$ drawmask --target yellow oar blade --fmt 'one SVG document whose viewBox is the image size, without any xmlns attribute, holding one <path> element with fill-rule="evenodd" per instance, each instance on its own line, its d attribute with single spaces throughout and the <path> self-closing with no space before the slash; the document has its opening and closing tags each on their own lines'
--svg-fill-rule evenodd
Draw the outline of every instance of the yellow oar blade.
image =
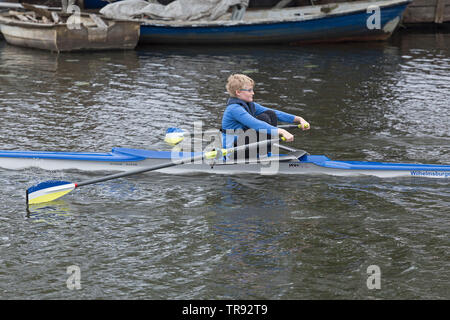
<svg viewBox="0 0 450 320">
<path fill-rule="evenodd" d="M 172 127 L 167 129 L 164 141 L 169 144 L 174 146 L 184 140 L 185 133 L 187 133 L 184 130 L 177 128 Z"/>
<path fill-rule="evenodd" d="M 182 141 L 184 140 L 184 136 L 181 135 L 177 133 L 172 133 L 174 134 L 166 134 L 164 141 L 170 145 L 174 146 L 178 144 Z"/>
<path fill-rule="evenodd" d="M 27 197 L 27 204 L 37 204 L 52 201 L 61 197 L 70 192 L 76 188 L 76 184 L 64 181 L 46 181 L 34 186 L 29 188 L 26 193 Z"/>
</svg>

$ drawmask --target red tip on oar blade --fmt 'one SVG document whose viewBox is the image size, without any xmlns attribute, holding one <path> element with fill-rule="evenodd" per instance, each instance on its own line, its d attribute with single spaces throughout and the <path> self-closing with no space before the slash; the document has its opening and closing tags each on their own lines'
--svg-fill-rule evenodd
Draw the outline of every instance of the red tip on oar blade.
<svg viewBox="0 0 450 320">
<path fill-rule="evenodd" d="M 52 201 L 61 197 L 70 192 L 76 188 L 76 184 L 70 182 L 62 181 L 58 181 L 53 180 L 40 183 L 27 189 L 26 194 L 27 200 L 27 204 L 35 204 Z"/>
</svg>

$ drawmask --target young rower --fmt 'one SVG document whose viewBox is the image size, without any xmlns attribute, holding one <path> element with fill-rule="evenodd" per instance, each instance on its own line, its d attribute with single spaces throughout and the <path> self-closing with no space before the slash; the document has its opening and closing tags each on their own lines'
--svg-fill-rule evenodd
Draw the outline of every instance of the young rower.
<svg viewBox="0 0 450 320">
<path fill-rule="evenodd" d="M 309 123 L 299 116 L 294 115 L 277 110 L 265 107 L 253 101 L 255 81 L 244 74 L 233 74 L 228 79 L 226 86 L 227 91 L 230 96 L 222 119 L 223 147 L 230 148 L 236 145 L 237 141 L 236 130 L 240 130 L 245 131 L 249 129 L 254 129 L 258 134 L 258 140 L 269 138 L 272 136 L 281 136 L 285 138 L 288 143 L 294 140 L 294 136 L 286 130 L 281 128 L 277 128 L 278 121 L 292 123 L 300 123 L 303 130 L 308 130 L 310 127 Z M 259 136 L 259 131 L 263 131 L 268 135 Z"/>
</svg>

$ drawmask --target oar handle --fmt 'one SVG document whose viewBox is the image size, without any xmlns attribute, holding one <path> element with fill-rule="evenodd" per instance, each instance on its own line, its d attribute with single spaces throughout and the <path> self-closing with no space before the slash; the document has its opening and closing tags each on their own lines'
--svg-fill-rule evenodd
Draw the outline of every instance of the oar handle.
<svg viewBox="0 0 450 320">
<path fill-rule="evenodd" d="M 193 137 L 197 134 L 196 133 L 192 133 L 179 128 L 173 127 L 171 127 L 167 129 L 166 134 L 166 138 L 169 137 L 169 139 L 179 139 L 184 136 L 188 136 Z M 309 127 L 309 124 L 305 124 L 303 127 L 302 124 L 287 124 L 285 125 L 280 125 L 276 127 L 281 128 L 298 128 L 300 129 Z M 198 134 L 207 135 L 213 135 L 221 133 L 223 131 L 216 129 L 212 129 L 206 131 L 198 132 Z"/>
<path fill-rule="evenodd" d="M 282 129 L 291 128 L 296 128 L 301 129 L 310 127 L 309 126 L 307 123 L 303 128 L 302 124 L 288 124 L 286 125 L 280 125 L 276 127 L 280 128 L 284 128 Z"/>
</svg>

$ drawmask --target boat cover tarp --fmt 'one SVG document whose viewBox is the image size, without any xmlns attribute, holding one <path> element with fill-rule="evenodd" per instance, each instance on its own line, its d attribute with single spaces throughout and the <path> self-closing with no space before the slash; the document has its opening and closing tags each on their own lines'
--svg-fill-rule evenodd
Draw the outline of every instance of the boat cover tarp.
<svg viewBox="0 0 450 320">
<path fill-rule="evenodd" d="M 162 5 L 156 0 L 151 0 L 147 1 L 141 0 L 125 0 L 109 4 L 100 10 L 100 13 L 110 18 L 120 19 L 139 18 L 146 15 L 150 19 L 171 21 L 173 20 L 184 21 L 207 20 L 216 20 L 225 14 L 231 6 L 239 5 L 247 7 L 249 0 L 176 0 L 166 5 Z"/>
</svg>

